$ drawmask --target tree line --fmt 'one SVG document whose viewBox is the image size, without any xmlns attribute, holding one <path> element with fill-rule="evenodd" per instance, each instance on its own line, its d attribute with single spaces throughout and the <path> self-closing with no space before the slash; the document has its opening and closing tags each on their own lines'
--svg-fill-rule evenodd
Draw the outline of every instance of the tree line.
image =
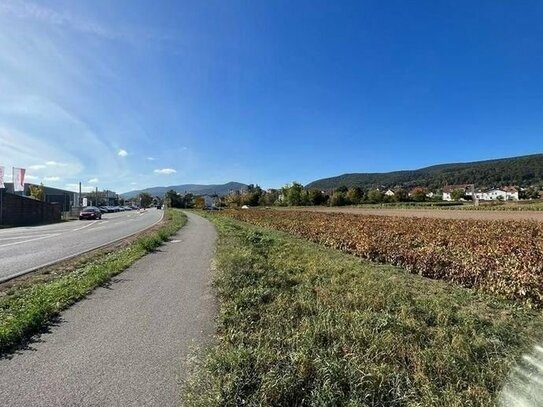
<svg viewBox="0 0 543 407">
<path fill-rule="evenodd" d="M 442 201 L 442 193 L 431 194 L 429 189 L 422 187 L 418 187 L 408 190 L 399 187 L 388 190 L 393 193 L 387 193 L 379 189 L 365 189 L 358 187 L 350 187 L 342 186 L 325 192 L 315 188 L 306 188 L 300 183 L 294 182 L 279 189 L 271 189 L 265 190 L 255 184 L 248 185 L 247 189 L 242 191 L 233 191 L 223 197 L 216 195 L 212 197 L 214 206 L 218 207 L 267 206 L 339 206 L 365 204 L 395 203 L 400 202 L 437 202 Z M 182 195 L 171 189 L 165 195 L 164 201 L 169 207 L 180 208 L 205 208 L 205 199 L 200 196 L 196 196 L 190 193 Z M 538 199 L 540 191 L 538 187 L 532 187 L 523 191 L 520 195 L 521 199 Z M 455 201 L 471 199 L 463 188 L 451 191 L 451 198 Z"/>
<path fill-rule="evenodd" d="M 387 195 L 380 189 L 371 189 L 365 190 L 359 187 L 350 187 L 342 186 L 329 191 L 324 191 L 314 188 L 307 189 L 299 183 L 294 182 L 279 189 L 264 190 L 257 185 L 249 185 L 245 192 L 235 191 L 225 197 L 225 206 L 273 206 L 335 206 L 354 205 L 366 203 L 409 202 L 419 202 L 438 199 L 428 197 L 429 191 L 424 188 L 414 188 L 409 194 L 406 190 L 400 189 L 393 190 L 394 194 Z"/>
</svg>

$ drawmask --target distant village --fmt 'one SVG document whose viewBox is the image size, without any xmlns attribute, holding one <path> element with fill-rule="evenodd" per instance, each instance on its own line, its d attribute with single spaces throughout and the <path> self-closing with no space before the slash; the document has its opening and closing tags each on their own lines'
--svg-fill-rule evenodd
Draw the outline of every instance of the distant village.
<svg viewBox="0 0 543 407">
<path fill-rule="evenodd" d="M 477 205 L 481 203 L 495 204 L 527 200 L 538 200 L 543 199 L 543 191 L 538 187 L 523 188 L 514 186 L 504 186 L 497 188 L 479 189 L 473 184 L 447 185 L 438 190 L 432 190 L 422 187 L 405 188 L 401 187 L 389 188 L 381 187 L 365 190 L 358 187 L 349 187 L 344 186 L 331 190 L 308 189 L 295 182 L 280 189 L 271 189 L 263 190 L 257 185 L 249 185 L 247 189 L 232 191 L 224 197 L 216 196 L 208 196 L 200 197 L 202 207 L 230 207 L 275 206 L 309 206 L 313 205 L 334 206 L 354 205 L 365 204 L 434 202 L 463 204 L 472 202 Z"/>
</svg>

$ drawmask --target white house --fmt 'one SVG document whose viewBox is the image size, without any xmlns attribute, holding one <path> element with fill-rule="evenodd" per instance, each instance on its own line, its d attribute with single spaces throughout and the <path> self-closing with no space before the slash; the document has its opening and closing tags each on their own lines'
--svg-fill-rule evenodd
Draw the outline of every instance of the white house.
<svg viewBox="0 0 543 407">
<path fill-rule="evenodd" d="M 509 186 L 509 187 L 498 188 L 492 189 L 485 191 L 476 192 L 475 196 L 477 199 L 485 201 L 500 200 L 506 201 L 507 200 L 511 201 L 512 200 L 516 201 L 519 200 L 519 193 L 517 188 Z"/>
<path fill-rule="evenodd" d="M 506 193 L 506 199 L 509 200 L 515 200 L 515 201 L 519 200 L 519 191 L 516 187 L 512 186 L 508 186 L 503 188 L 503 189 Z"/>
<path fill-rule="evenodd" d="M 443 188 L 443 194 L 442 199 L 445 201 L 452 201 L 451 193 L 456 190 L 463 190 L 465 196 L 472 196 L 473 192 L 474 184 L 464 184 L 460 185 L 448 185 Z"/>
<path fill-rule="evenodd" d="M 389 189 L 383 194 L 386 196 L 391 197 L 395 195 L 394 191 L 393 191 L 390 189 Z"/>
</svg>

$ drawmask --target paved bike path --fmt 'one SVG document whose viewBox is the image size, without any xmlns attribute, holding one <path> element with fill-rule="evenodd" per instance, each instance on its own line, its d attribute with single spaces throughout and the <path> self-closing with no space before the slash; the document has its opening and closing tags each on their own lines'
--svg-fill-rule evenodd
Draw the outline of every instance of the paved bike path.
<svg viewBox="0 0 543 407">
<path fill-rule="evenodd" d="M 24 350 L 0 360 L 0 406 L 173 406 L 179 404 L 179 380 L 184 376 L 183 363 L 195 346 L 203 344 L 211 338 L 214 328 L 215 304 L 210 285 L 210 266 L 214 251 L 216 232 L 211 223 L 198 216 L 188 213 L 188 222 L 172 240 L 156 252 L 146 256 L 115 278 L 109 287 L 98 288 L 89 297 L 62 313 L 59 323 Z"/>
</svg>

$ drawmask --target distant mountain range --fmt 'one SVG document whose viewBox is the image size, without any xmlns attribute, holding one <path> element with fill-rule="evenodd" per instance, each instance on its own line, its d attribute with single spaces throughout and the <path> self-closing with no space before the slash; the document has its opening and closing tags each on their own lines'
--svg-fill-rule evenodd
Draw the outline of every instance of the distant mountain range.
<svg viewBox="0 0 543 407">
<path fill-rule="evenodd" d="M 190 193 L 196 195 L 215 195 L 224 196 L 234 190 L 238 190 L 247 189 L 247 185 L 242 183 L 234 182 L 228 182 L 230 183 L 215 185 L 209 185 L 189 184 L 166 186 L 154 187 L 138 190 L 131 191 L 120 194 L 123 198 L 131 198 L 136 196 L 142 192 L 146 192 L 152 195 L 161 197 L 164 196 L 167 191 L 174 190 L 179 193 Z"/>
<path fill-rule="evenodd" d="M 473 184 L 480 188 L 504 186 L 508 185 L 529 186 L 543 182 L 543 153 L 525 156 L 465 163 L 442 164 L 414 170 L 397 171 L 385 173 L 353 173 L 317 180 L 308 184 L 305 188 L 314 188 L 322 190 L 329 190 L 343 186 L 352 187 L 356 186 L 366 189 L 381 187 L 391 188 L 396 186 L 403 187 L 409 187 L 420 186 L 435 189 L 441 188 L 446 185 Z"/>
</svg>

